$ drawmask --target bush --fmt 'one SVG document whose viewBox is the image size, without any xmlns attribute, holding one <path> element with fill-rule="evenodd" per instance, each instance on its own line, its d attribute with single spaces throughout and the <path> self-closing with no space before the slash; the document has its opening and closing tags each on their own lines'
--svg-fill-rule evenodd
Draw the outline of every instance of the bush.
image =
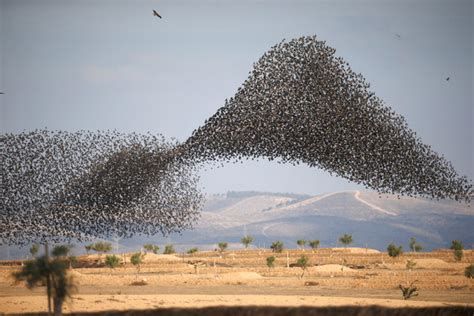
<svg viewBox="0 0 474 316">
<path fill-rule="evenodd" d="M 270 248 L 274 251 L 272 252 L 281 253 L 283 250 L 284 246 L 283 242 L 279 241 L 275 241 L 277 242 L 273 242 Z"/>
<path fill-rule="evenodd" d="M 246 235 L 248 236 L 244 236 L 241 240 L 241 243 L 246 247 L 244 248 L 248 248 L 248 247 L 253 241 L 254 240 L 252 236 Z"/>
<path fill-rule="evenodd" d="M 67 245 L 57 245 L 59 246 L 55 246 L 52 251 L 52 255 L 55 257 L 63 257 L 67 256 L 71 249 L 71 246 Z"/>
<path fill-rule="evenodd" d="M 112 269 L 116 268 L 119 264 L 119 258 L 115 255 L 107 255 L 105 261 L 105 263 L 111 270 L 112 273 Z"/>
<path fill-rule="evenodd" d="M 300 239 L 301 240 L 297 240 L 297 244 L 302 250 L 306 244 L 306 240 Z"/>
<path fill-rule="evenodd" d="M 320 244 L 320 241 L 318 240 L 311 240 L 310 242 L 309 240 L 309 245 L 313 250 L 318 248 Z"/>
<path fill-rule="evenodd" d="M 273 256 L 268 257 L 266 259 L 266 263 L 269 269 L 273 268 L 274 267 L 274 263 L 276 258 Z"/>
<path fill-rule="evenodd" d="M 339 238 L 339 241 L 345 246 L 343 247 L 347 247 L 347 245 L 351 244 L 353 241 L 352 235 L 345 234 Z"/>
<path fill-rule="evenodd" d="M 166 245 L 164 250 L 163 254 L 174 254 L 176 252 L 173 246 L 174 245 L 168 244 L 170 245 Z"/>
<path fill-rule="evenodd" d="M 391 243 L 387 248 L 387 251 L 389 256 L 394 258 L 402 254 L 403 253 L 402 246 L 397 247 L 395 244 Z"/>
<path fill-rule="evenodd" d="M 453 251 L 453 254 L 456 261 L 461 261 L 463 257 L 463 246 L 462 242 L 457 240 L 453 240 L 450 249 L 454 250 Z"/>
<path fill-rule="evenodd" d="M 466 267 L 464 272 L 465 276 L 472 279 L 473 277 L 474 279 L 474 264 L 472 264 Z"/>
<path fill-rule="evenodd" d="M 134 254 L 133 254 L 130 259 L 130 261 L 135 267 L 136 265 L 137 271 L 137 275 L 139 274 L 140 270 L 141 263 L 143 262 L 143 255 L 139 252 Z"/>
<path fill-rule="evenodd" d="M 415 237 L 412 237 L 409 244 L 410 248 L 413 252 L 418 252 L 422 250 L 424 248 L 417 242 Z"/>
<path fill-rule="evenodd" d="M 151 244 L 145 244 L 144 246 L 143 244 L 143 249 L 144 247 L 145 251 L 154 252 L 152 253 L 157 254 L 160 248 L 159 246 Z"/>
<path fill-rule="evenodd" d="M 198 248 L 196 247 L 194 247 L 190 249 L 186 252 L 189 254 L 193 254 L 197 252 L 198 252 Z"/>
<path fill-rule="evenodd" d="M 219 242 L 218 245 L 220 252 L 226 251 L 224 250 L 228 247 L 228 243 L 226 242 Z"/>
<path fill-rule="evenodd" d="M 30 249 L 30 253 L 33 258 L 35 257 L 39 250 L 39 244 L 33 244 Z"/>
<path fill-rule="evenodd" d="M 417 263 L 413 260 L 407 260 L 406 264 L 406 268 L 409 270 L 410 270 L 414 269 Z"/>
<path fill-rule="evenodd" d="M 305 272 L 309 264 L 309 258 L 303 255 L 297 260 L 296 265 L 302 269 L 302 273 L 300 277 L 301 278 L 303 278 Z"/>
<path fill-rule="evenodd" d="M 399 287 L 402 292 L 402 297 L 403 295 L 404 300 L 406 300 L 414 296 L 418 296 L 417 290 L 418 290 L 414 285 L 415 281 L 406 286 L 406 287 L 400 284 Z"/>
</svg>

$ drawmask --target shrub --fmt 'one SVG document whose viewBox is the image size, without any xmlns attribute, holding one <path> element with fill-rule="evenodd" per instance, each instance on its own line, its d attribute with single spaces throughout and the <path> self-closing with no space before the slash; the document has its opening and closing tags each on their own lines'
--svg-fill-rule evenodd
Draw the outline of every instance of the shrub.
<svg viewBox="0 0 474 316">
<path fill-rule="evenodd" d="M 275 241 L 277 242 L 273 242 L 270 248 L 272 249 L 274 253 L 281 253 L 283 250 L 284 246 L 283 242 L 279 241 Z"/>
<path fill-rule="evenodd" d="M 343 247 L 347 247 L 347 245 L 351 244 L 353 241 L 352 235 L 345 234 L 339 238 L 339 241 L 345 246 Z"/>
<path fill-rule="evenodd" d="M 228 247 L 228 243 L 226 242 L 219 242 L 218 245 L 220 252 L 226 251 L 224 250 Z"/>
<path fill-rule="evenodd" d="M 151 244 L 145 244 L 144 246 L 143 244 L 143 249 L 144 247 L 145 251 L 154 252 L 152 253 L 157 254 L 160 248 L 159 246 Z"/>
<path fill-rule="evenodd" d="M 189 254 L 192 254 L 198 252 L 198 248 L 196 247 L 194 247 L 190 249 L 186 252 Z"/>
<path fill-rule="evenodd" d="M 297 244 L 302 250 L 306 244 L 306 240 L 300 239 L 301 240 L 297 240 Z"/>
<path fill-rule="evenodd" d="M 274 267 L 274 263 L 276 258 L 274 256 L 270 256 L 266 258 L 266 263 L 269 269 L 273 268 Z"/>
<path fill-rule="evenodd" d="M 309 245 L 313 250 L 318 248 L 320 244 L 320 241 L 318 240 L 311 240 L 310 242 L 309 240 Z"/>
<path fill-rule="evenodd" d="M 63 257 L 67 256 L 71 249 L 71 246 L 67 245 L 57 245 L 59 246 L 55 246 L 52 251 L 52 255 L 56 257 Z"/>
<path fill-rule="evenodd" d="M 474 279 L 474 264 L 472 264 L 466 267 L 464 272 L 465 276 L 472 279 L 473 277 Z"/>
<path fill-rule="evenodd" d="M 395 244 L 392 243 L 388 245 L 387 250 L 389 256 L 394 258 L 402 254 L 403 253 L 402 246 L 397 247 Z"/>
<path fill-rule="evenodd" d="M 296 265 L 302 269 L 302 273 L 300 277 L 301 278 L 303 278 L 305 272 L 309 264 L 309 258 L 303 255 L 297 260 Z"/>
<path fill-rule="evenodd" d="M 166 254 L 174 254 L 176 252 L 173 246 L 174 245 L 168 244 L 170 245 L 166 245 L 163 253 Z"/>
<path fill-rule="evenodd" d="M 418 252 L 422 250 L 424 248 L 417 242 L 415 237 L 412 237 L 409 244 L 410 248 L 413 252 Z"/>
<path fill-rule="evenodd" d="M 130 262 L 136 267 L 137 271 L 137 277 L 140 271 L 140 268 L 143 261 L 143 255 L 139 252 L 134 254 L 133 254 L 130 259 Z"/>
<path fill-rule="evenodd" d="M 105 264 L 109 267 L 111 271 L 110 272 L 119 265 L 119 258 L 115 255 L 107 255 L 105 260 Z"/>
<path fill-rule="evenodd" d="M 463 257 L 463 246 L 462 242 L 457 240 L 453 240 L 450 249 L 454 250 L 453 251 L 453 254 L 456 261 L 461 261 L 461 260 Z"/>
<path fill-rule="evenodd" d="M 246 235 L 248 236 L 244 236 L 241 240 L 241 243 L 246 247 L 244 248 L 248 248 L 248 247 L 253 241 L 254 240 L 252 236 Z"/>
<path fill-rule="evenodd" d="M 402 297 L 403 295 L 404 300 L 406 300 L 414 296 L 418 296 L 417 290 L 418 290 L 414 285 L 415 281 L 411 283 L 406 287 L 400 284 L 399 287 L 402 292 Z"/>
<path fill-rule="evenodd" d="M 413 260 L 409 260 L 411 259 L 407 260 L 406 264 L 406 268 L 409 270 L 410 270 L 414 269 L 417 263 Z"/>
</svg>

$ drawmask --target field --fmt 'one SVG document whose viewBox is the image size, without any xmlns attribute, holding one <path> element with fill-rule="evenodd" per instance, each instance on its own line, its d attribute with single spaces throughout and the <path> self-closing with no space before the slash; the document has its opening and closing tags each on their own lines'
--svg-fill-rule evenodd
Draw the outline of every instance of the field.
<svg viewBox="0 0 474 316">
<path fill-rule="evenodd" d="M 368 249 L 356 248 L 305 250 L 291 250 L 276 254 L 275 267 L 271 269 L 266 266 L 266 258 L 274 254 L 269 250 L 228 250 L 222 253 L 216 251 L 198 252 L 194 254 L 158 255 L 150 253 L 146 254 L 139 275 L 128 254 L 119 255 L 126 263 L 112 270 L 103 265 L 104 256 L 92 255 L 79 256 L 71 273 L 77 285 L 76 292 L 63 308 L 65 312 L 88 312 L 165 309 L 170 308 L 204 308 L 223 306 L 312 307 L 370 306 L 375 305 L 388 308 L 449 308 L 455 306 L 474 310 L 474 280 L 464 276 L 464 268 L 474 261 L 474 251 L 466 250 L 462 262 L 455 262 L 451 251 L 408 253 L 396 258 L 390 258 L 387 254 Z M 30 290 L 23 284 L 15 284 L 10 274 L 19 269 L 20 261 L 2 261 L 0 265 L 0 313 L 11 313 L 46 312 L 47 308 L 44 286 Z M 407 285 L 414 281 L 420 295 L 404 301 L 398 285 Z M 301 255 L 309 257 L 309 267 L 301 279 L 302 269 L 298 267 L 288 267 L 296 262 Z M 417 263 L 411 271 L 405 266 L 408 259 Z"/>
</svg>

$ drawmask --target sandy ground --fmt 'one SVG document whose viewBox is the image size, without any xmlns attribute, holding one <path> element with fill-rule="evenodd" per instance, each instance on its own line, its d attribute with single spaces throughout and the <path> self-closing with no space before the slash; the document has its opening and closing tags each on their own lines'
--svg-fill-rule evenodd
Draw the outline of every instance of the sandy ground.
<svg viewBox="0 0 474 316">
<path fill-rule="evenodd" d="M 294 296 L 280 295 L 165 295 L 75 295 L 64 307 L 64 312 L 76 312 L 117 310 L 140 309 L 147 309 L 177 307 L 198 307 L 221 306 L 310 306 L 320 307 L 352 305 L 356 306 L 379 305 L 387 307 L 423 307 L 460 305 L 440 302 L 409 301 L 389 299 L 337 297 Z M 30 296 L 28 297 L 0 297 L 0 311 L 4 313 L 33 312 L 43 312 L 47 310 L 46 299 L 40 296 Z"/>
<path fill-rule="evenodd" d="M 98 257 L 94 255 L 79 257 L 79 263 L 84 263 L 70 271 L 77 286 L 77 291 L 65 305 L 65 312 L 144 309 L 179 307 L 239 306 L 255 305 L 276 306 L 359 306 L 378 305 L 388 307 L 474 306 L 474 280 L 466 278 L 463 274 L 464 269 L 472 260 L 473 252 L 466 252 L 463 262 L 455 262 L 450 252 L 406 254 L 399 258 L 393 259 L 382 253 L 359 250 L 337 251 L 323 249 L 316 251 L 293 251 L 276 255 L 276 268 L 270 269 L 265 265 L 266 257 L 273 254 L 268 251 L 235 251 L 231 253 L 203 252 L 192 255 L 146 255 L 140 274 L 127 260 L 129 256 L 125 254 L 126 264 L 113 270 L 90 263 L 98 262 Z M 47 309 L 44 286 L 30 290 L 23 284 L 16 284 L 10 275 L 20 267 L 0 262 L 0 313 L 43 312 Z M 403 300 L 398 285 L 415 281 L 420 295 L 409 300 Z M 300 267 L 288 268 L 286 263 L 293 263 L 303 254 L 309 257 L 311 266 L 306 270 L 304 279 L 299 278 L 302 271 Z M 415 269 L 408 270 L 405 264 L 408 259 L 416 262 Z M 144 286 L 132 286 L 133 282 L 146 279 Z"/>
</svg>

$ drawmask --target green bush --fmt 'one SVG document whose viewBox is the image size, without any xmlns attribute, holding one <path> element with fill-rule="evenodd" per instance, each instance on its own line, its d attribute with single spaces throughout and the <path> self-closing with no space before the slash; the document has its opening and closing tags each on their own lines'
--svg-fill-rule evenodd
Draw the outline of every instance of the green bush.
<svg viewBox="0 0 474 316">
<path fill-rule="evenodd" d="M 226 251 L 224 250 L 228 247 L 228 243 L 226 242 L 219 242 L 218 245 L 220 252 Z"/>
<path fill-rule="evenodd" d="M 107 255 L 105 261 L 105 263 L 111 270 L 112 273 L 112 269 L 116 268 L 119 264 L 119 258 L 115 255 Z"/>
<path fill-rule="evenodd" d="M 457 240 L 453 240 L 450 249 L 454 250 L 453 251 L 453 254 L 456 261 L 461 261 L 463 257 L 463 246 L 462 242 Z"/>
<path fill-rule="evenodd" d="M 143 257 L 142 253 L 138 252 L 138 253 L 133 254 L 130 259 L 130 262 L 136 267 L 137 271 L 137 275 L 139 274 L 141 265 L 143 261 Z"/>
<path fill-rule="evenodd" d="M 166 245 L 164 250 L 163 254 L 174 254 L 176 252 L 173 246 L 174 245 L 168 244 L 170 245 Z"/>
<path fill-rule="evenodd" d="M 274 267 L 274 263 L 276 259 L 274 256 L 270 256 L 266 258 L 266 263 L 269 269 L 273 268 Z"/>
<path fill-rule="evenodd" d="M 198 252 L 198 248 L 196 247 L 194 247 L 190 249 L 186 252 L 189 254 L 193 254 L 197 252 Z"/>
<path fill-rule="evenodd" d="M 306 240 L 300 239 L 301 240 L 297 240 L 297 244 L 302 250 L 306 244 Z"/>
<path fill-rule="evenodd" d="M 309 258 L 303 255 L 297 260 L 296 265 L 302 269 L 302 273 L 300 277 L 301 278 L 303 278 L 305 272 L 309 264 Z"/>
<path fill-rule="evenodd" d="M 347 247 L 347 245 L 351 244 L 353 241 L 352 235 L 345 234 L 339 238 L 339 241 L 345 246 L 343 247 Z"/>
<path fill-rule="evenodd" d="M 246 235 L 248 236 L 244 236 L 241 240 L 241 243 L 246 247 L 244 248 L 248 248 L 248 247 L 253 241 L 254 240 L 252 236 Z"/>
<path fill-rule="evenodd" d="M 415 237 L 412 237 L 409 244 L 410 248 L 413 252 L 418 252 L 422 250 L 424 248 L 417 242 Z"/>
<path fill-rule="evenodd" d="M 466 267 L 464 272 L 465 276 L 472 279 L 473 277 L 474 279 L 474 264 L 472 264 Z"/>
<path fill-rule="evenodd" d="M 146 244 L 144 246 L 143 244 L 143 248 L 147 251 L 150 252 L 154 252 L 152 253 L 157 254 L 160 248 L 159 246 L 152 244 Z"/>
<path fill-rule="evenodd" d="M 309 240 L 309 245 L 313 250 L 318 248 L 320 244 L 320 241 L 318 240 L 311 240 L 310 242 Z"/>
<path fill-rule="evenodd" d="M 279 241 L 275 241 L 277 242 L 273 242 L 270 248 L 274 251 L 273 252 L 277 253 L 281 253 L 283 250 L 284 246 L 283 242 Z"/>
<path fill-rule="evenodd" d="M 394 258 L 402 254 L 403 253 L 403 249 L 402 246 L 397 247 L 395 244 L 392 243 L 388 245 L 387 250 L 389 256 Z"/>
</svg>

